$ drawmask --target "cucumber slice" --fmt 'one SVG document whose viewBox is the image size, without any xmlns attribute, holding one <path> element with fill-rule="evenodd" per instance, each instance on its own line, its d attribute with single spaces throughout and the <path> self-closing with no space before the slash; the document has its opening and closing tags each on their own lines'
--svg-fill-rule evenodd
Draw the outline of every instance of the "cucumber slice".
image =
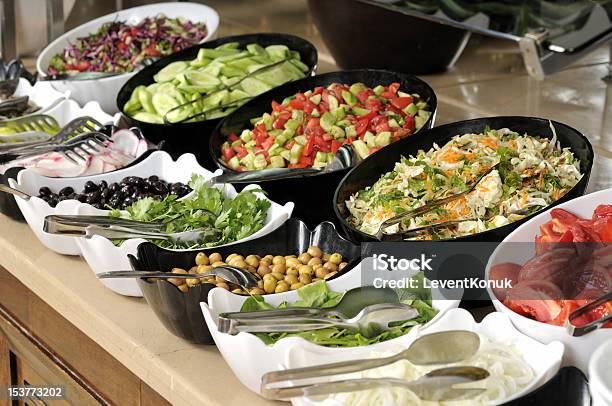
<svg viewBox="0 0 612 406">
<path fill-rule="evenodd" d="M 224 99 L 229 92 L 227 90 L 223 90 L 214 94 L 213 94 L 202 101 L 203 105 L 210 108 L 211 107 L 215 107 L 221 104 L 224 100 Z"/>
<path fill-rule="evenodd" d="M 255 78 L 247 77 L 239 84 L 245 92 L 251 96 L 255 96 L 265 92 L 273 88 L 265 83 Z"/>
<path fill-rule="evenodd" d="M 291 56 L 290 51 L 288 47 L 284 45 L 270 45 L 265 48 L 265 50 L 272 59 L 279 60 L 284 59 L 290 56 Z"/>
<path fill-rule="evenodd" d="M 265 49 L 258 44 L 257 43 L 247 44 L 246 48 L 250 54 L 255 55 L 265 55 L 266 53 Z"/>
<path fill-rule="evenodd" d="M 157 113 L 152 103 L 152 95 L 145 89 L 140 89 L 142 90 L 138 92 L 138 98 L 144 110 L 148 113 L 152 114 L 156 114 Z"/>
<path fill-rule="evenodd" d="M 154 76 L 154 80 L 159 83 L 164 82 L 168 82 L 176 78 L 178 74 L 182 72 L 188 68 L 187 62 L 183 61 L 179 61 L 171 63 L 162 69 Z"/>
<path fill-rule="evenodd" d="M 153 114 L 146 112 L 142 112 L 142 111 L 134 114 L 132 117 L 136 120 L 149 123 L 159 124 L 163 124 L 163 121 L 161 117 L 160 118 L 157 114 Z"/>
<path fill-rule="evenodd" d="M 221 49 L 238 49 L 239 47 L 239 42 L 235 42 L 237 41 L 233 42 L 229 42 L 221 45 L 216 48 L 216 49 L 220 50 Z"/>
<path fill-rule="evenodd" d="M 243 91 L 239 89 L 235 89 L 230 92 L 229 97 L 229 101 L 232 102 L 246 98 L 250 97 L 250 95 Z"/>
<path fill-rule="evenodd" d="M 166 93 L 162 93 L 158 92 L 152 96 L 152 103 L 156 111 L 159 115 L 163 117 L 168 111 L 178 106 L 179 106 L 179 102 L 173 97 Z"/>
<path fill-rule="evenodd" d="M 184 73 L 187 80 L 190 85 L 201 86 L 217 86 L 221 84 L 220 79 L 215 76 L 210 74 L 203 71 L 188 71 Z"/>
<path fill-rule="evenodd" d="M 242 76 L 245 74 L 245 71 L 239 68 L 232 66 L 227 65 L 229 66 L 223 66 L 220 71 L 221 74 L 229 78 L 229 77 Z"/>
</svg>

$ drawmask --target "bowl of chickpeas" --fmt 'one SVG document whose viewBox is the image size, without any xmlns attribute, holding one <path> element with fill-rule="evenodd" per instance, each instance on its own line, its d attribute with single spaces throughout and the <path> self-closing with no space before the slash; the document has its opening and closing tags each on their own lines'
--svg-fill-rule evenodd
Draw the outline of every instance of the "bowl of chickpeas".
<svg viewBox="0 0 612 406">
<path fill-rule="evenodd" d="M 183 274 L 201 274 L 202 278 L 170 278 L 163 280 L 139 279 L 138 283 L 145 298 L 163 324 L 175 335 L 195 343 L 214 344 L 206 325 L 199 304 L 207 301 L 209 291 L 215 287 L 227 290 L 237 295 L 256 295 L 289 294 L 306 285 L 322 280 L 330 281 L 351 271 L 361 260 L 360 247 L 340 236 L 331 222 L 323 222 L 312 231 L 299 219 L 291 218 L 274 232 L 256 239 L 222 247 L 217 247 L 205 250 L 175 251 L 166 250 L 148 242 L 139 244 L 136 257 L 131 256 L 130 261 L 134 270 L 152 270 Z M 206 275 L 211 269 L 222 265 L 230 265 L 252 273 L 257 280 L 257 286 L 248 288 L 230 283 L 217 276 Z"/>
</svg>

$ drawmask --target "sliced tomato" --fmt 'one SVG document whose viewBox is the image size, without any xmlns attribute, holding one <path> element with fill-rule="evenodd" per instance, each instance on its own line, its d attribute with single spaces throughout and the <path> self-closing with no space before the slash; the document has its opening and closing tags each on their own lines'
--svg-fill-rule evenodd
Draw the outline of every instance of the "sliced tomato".
<svg viewBox="0 0 612 406">
<path fill-rule="evenodd" d="M 595 210 L 593 214 L 592 219 L 594 220 L 602 218 L 607 218 L 612 217 L 612 205 L 599 205 Z"/>
<path fill-rule="evenodd" d="M 360 136 L 364 135 L 367 130 L 369 122 L 369 120 L 367 119 L 359 119 L 355 125 L 355 129 L 358 136 Z"/>
<path fill-rule="evenodd" d="M 290 104 L 291 108 L 298 110 L 302 110 L 304 107 L 304 101 L 303 101 L 296 98 L 290 101 Z"/>
<path fill-rule="evenodd" d="M 312 134 L 311 136 L 309 136 L 308 140 L 302 152 L 302 156 L 308 156 L 312 155 L 314 151 L 314 146 L 315 138 Z"/>
<path fill-rule="evenodd" d="M 319 94 L 323 94 L 326 90 L 325 88 L 321 86 L 318 86 L 314 88 L 313 93 L 315 95 Z"/>
<path fill-rule="evenodd" d="M 86 71 L 88 70 L 90 66 L 90 62 L 86 61 L 82 61 L 75 65 L 74 64 L 74 68 L 79 71 L 81 72 Z"/>
<path fill-rule="evenodd" d="M 494 265 L 489 272 L 489 280 L 501 281 L 503 282 L 498 284 L 502 286 L 502 283 L 507 280 L 511 286 L 515 286 L 518 282 L 518 276 L 521 266 L 515 263 L 503 263 Z M 506 297 L 508 289 L 501 286 L 497 287 L 497 286 L 492 289 L 494 294 L 499 300 L 504 301 Z"/>
<path fill-rule="evenodd" d="M 396 82 L 393 82 L 395 83 L 391 83 L 388 87 L 388 90 L 393 93 L 397 93 L 400 87 L 400 84 Z"/>
<path fill-rule="evenodd" d="M 275 137 L 271 136 L 264 141 L 263 141 L 261 145 L 264 150 L 267 151 L 269 150 L 272 145 L 274 145 L 275 141 Z"/>
<path fill-rule="evenodd" d="M 127 45 L 125 43 L 121 42 L 117 44 L 117 46 L 120 50 L 124 50 L 127 49 Z"/>
<path fill-rule="evenodd" d="M 602 242 L 612 242 L 612 218 L 606 217 L 598 217 L 598 219 L 593 222 L 592 230 L 597 234 Z"/>
<path fill-rule="evenodd" d="M 236 151 L 238 158 L 242 159 L 243 158 L 247 155 L 248 155 L 248 150 L 244 147 L 240 146 L 236 146 L 232 148 Z"/>
<path fill-rule="evenodd" d="M 331 143 L 331 152 L 335 154 L 337 151 L 342 145 L 342 143 L 336 140 L 332 140 Z"/>
<path fill-rule="evenodd" d="M 395 94 L 393 92 L 389 91 L 385 91 L 381 93 L 381 96 L 385 98 L 390 100 L 394 98 L 395 96 Z"/>
<path fill-rule="evenodd" d="M 294 146 L 296 142 L 295 140 L 292 140 L 290 141 L 286 143 L 285 142 L 284 148 L 288 150 L 289 150 Z"/>
<path fill-rule="evenodd" d="M 230 147 L 225 147 L 227 148 L 222 148 L 221 153 L 222 151 L 223 158 L 227 161 L 228 161 L 236 155 L 234 150 Z"/>
<path fill-rule="evenodd" d="M 298 100 L 304 102 L 308 99 L 306 97 L 303 93 L 297 92 L 295 96 L 295 100 Z"/>
<path fill-rule="evenodd" d="M 414 130 L 416 129 L 415 118 L 409 115 L 406 115 L 404 118 L 405 122 L 403 126 L 404 129 Z"/>
<path fill-rule="evenodd" d="M 377 112 L 381 110 L 382 106 L 382 103 L 380 99 L 373 99 L 369 100 L 366 100 L 364 103 L 365 108 L 369 110 Z"/>
<path fill-rule="evenodd" d="M 152 47 L 148 47 L 143 50 L 146 55 L 149 56 L 154 57 L 158 57 L 162 56 L 162 53 L 158 50 Z"/>
<path fill-rule="evenodd" d="M 323 152 L 330 152 L 331 148 L 331 138 L 330 140 L 326 140 L 322 137 L 314 137 L 314 142 L 318 150 L 322 151 Z"/>
<path fill-rule="evenodd" d="M 308 167 L 312 166 L 314 161 L 314 157 L 310 156 L 305 156 L 303 155 L 300 159 L 299 161 L 299 165 L 301 165 L 301 167 Z"/>
<path fill-rule="evenodd" d="M 233 133 L 229 135 L 228 138 L 229 141 L 232 142 L 236 141 L 240 139 L 235 133 Z"/>
<path fill-rule="evenodd" d="M 406 97 L 397 97 L 392 99 L 391 101 L 392 105 L 399 109 L 403 109 L 409 105 L 413 101 L 412 97 L 408 96 Z"/>
<path fill-rule="evenodd" d="M 275 112 L 277 112 L 281 110 L 281 104 L 273 100 L 271 103 L 272 110 Z"/>
<path fill-rule="evenodd" d="M 279 116 L 273 123 L 273 128 L 276 129 L 284 129 L 285 124 L 287 120 L 286 118 L 282 117 Z"/>
<path fill-rule="evenodd" d="M 362 103 L 364 103 L 373 92 L 369 91 L 369 89 L 361 91 L 357 95 L 357 99 Z"/>
</svg>

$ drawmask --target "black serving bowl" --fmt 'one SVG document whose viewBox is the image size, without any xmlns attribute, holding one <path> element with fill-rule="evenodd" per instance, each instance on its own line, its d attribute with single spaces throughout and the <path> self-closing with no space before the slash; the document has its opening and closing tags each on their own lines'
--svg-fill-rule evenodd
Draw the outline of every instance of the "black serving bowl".
<svg viewBox="0 0 612 406">
<path fill-rule="evenodd" d="M 463 50 L 470 36 L 468 31 L 446 25 L 431 20 L 410 15 L 397 6 L 380 4 L 370 0 L 307 0 L 314 21 L 337 64 L 344 69 L 363 68 L 381 68 L 413 74 L 426 74 L 444 71 L 452 66 Z"/>
<path fill-rule="evenodd" d="M 167 272 L 176 267 L 188 270 L 194 266 L 196 253 L 203 252 L 210 254 L 217 251 L 224 257 L 235 252 L 242 255 L 256 254 L 287 255 L 298 254 L 307 250 L 310 245 L 317 245 L 325 252 L 337 252 L 347 259 L 348 264 L 338 275 L 344 274 L 354 268 L 361 260 L 360 246 L 340 237 L 332 223 L 326 222 L 320 224 L 311 232 L 302 221 L 291 217 L 281 226 L 269 234 L 256 239 L 231 245 L 200 250 L 174 251 L 163 249 L 149 242 L 143 243 L 138 246 L 136 257 L 130 255 L 130 261 L 133 269 L 138 271 L 151 270 Z M 172 284 L 165 282 L 149 282 L 138 278 L 138 283 L 146 300 L 167 329 L 175 335 L 195 343 L 208 344 L 214 343 L 206 324 L 200 306 L 200 302 L 207 302 L 209 291 L 216 286 L 209 284 L 201 284 L 190 288 L 185 294 Z"/>
<path fill-rule="evenodd" d="M 15 200 L 14 196 L 9 194 L 0 192 L 0 212 L 15 220 L 25 222 L 25 220 Z M 16 180 L 19 172 L 25 169 L 24 167 L 14 167 L 8 169 L 4 174 L 0 174 L 0 183 L 9 186 L 9 179 L 11 178 Z M 122 170 L 138 164 L 144 160 L 153 152 L 159 149 L 159 145 L 152 146 L 140 156 L 129 164 L 116 170 Z M 111 135 L 116 129 L 113 125 L 106 125 L 102 131 L 108 135 Z"/>
<path fill-rule="evenodd" d="M 507 128 L 517 132 L 549 138 L 553 137 L 549 125 L 553 124 L 561 147 L 569 147 L 580 162 L 580 170 L 583 176 L 575 186 L 560 199 L 548 206 L 544 210 L 561 203 L 583 195 L 587 186 L 594 158 L 592 146 L 586 137 L 575 129 L 564 124 L 540 118 L 512 116 L 481 118 L 456 122 L 436 127 L 423 133 L 421 137 L 401 139 L 369 157 L 347 174 L 338 186 L 333 199 L 333 208 L 338 221 L 348 238 L 358 242 L 377 241 L 374 237 L 358 230 L 347 222 L 349 212 L 345 204 L 351 195 L 375 183 L 381 175 L 392 170 L 402 156 L 415 155 L 420 150 L 429 150 L 435 143 L 441 146 L 445 144 L 455 135 L 482 132 L 487 126 L 494 129 Z M 455 238 L 451 241 L 477 241 L 500 242 L 517 227 L 541 212 L 540 211 L 525 218 L 501 227 L 470 235 Z"/>
<path fill-rule="evenodd" d="M 386 85 L 395 82 L 400 83 L 400 90 L 410 93 L 418 93 L 429 105 L 432 114 L 421 130 L 408 138 L 420 138 L 423 130 L 433 127 L 437 105 L 437 99 L 434 91 L 428 84 L 415 76 L 383 70 L 362 69 L 356 70 L 333 72 L 302 79 L 282 85 L 254 98 L 227 116 L 215 129 L 210 139 L 210 152 L 217 166 L 227 172 L 236 172 L 223 164 L 219 156 L 221 146 L 232 132 L 238 134 L 245 128 L 251 128 L 250 119 L 271 111 L 271 102 L 275 100 L 280 102 L 286 97 L 291 96 L 298 92 L 304 92 L 319 86 L 327 86 L 333 83 L 352 83 L 361 82 L 370 87 L 381 84 Z M 296 202 L 294 216 L 301 218 L 311 227 L 323 221 L 333 221 L 334 215 L 330 202 L 336 187 L 350 169 L 336 171 L 308 177 L 257 182 L 266 192 L 270 199 L 280 204 L 290 201 Z"/>
<path fill-rule="evenodd" d="M 183 153 L 190 152 L 195 154 L 201 165 L 208 169 L 216 169 L 207 150 L 209 135 L 223 118 L 213 119 L 190 123 L 158 124 L 143 122 L 132 118 L 125 114 L 123 108 L 135 88 L 141 85 L 148 85 L 154 82 L 153 76 L 160 70 L 172 62 L 195 59 L 201 48 L 214 48 L 226 43 L 238 42 L 242 48 L 251 43 L 257 43 L 263 46 L 282 44 L 300 53 L 301 61 L 307 65 L 310 69 L 305 76 L 313 75 L 317 65 L 318 57 L 316 48 L 308 41 L 299 37 L 288 34 L 278 33 L 257 33 L 224 37 L 188 48 L 163 58 L 148 66 L 129 79 L 120 90 L 117 96 L 117 107 L 132 125 L 140 127 L 147 138 L 153 142 L 158 143 L 165 140 L 164 149 L 172 155 L 175 159 Z"/>
</svg>

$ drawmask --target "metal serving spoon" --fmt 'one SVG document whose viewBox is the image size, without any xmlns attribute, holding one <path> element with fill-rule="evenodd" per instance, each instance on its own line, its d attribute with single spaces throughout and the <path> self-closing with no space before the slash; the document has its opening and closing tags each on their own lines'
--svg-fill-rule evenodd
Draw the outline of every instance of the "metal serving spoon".
<svg viewBox="0 0 612 406">
<path fill-rule="evenodd" d="M 446 401 L 456 399 L 474 397 L 486 389 L 482 388 L 456 388 L 455 385 L 469 383 L 486 379 L 489 375 L 488 371 L 479 367 L 465 366 L 452 367 L 436 369 L 413 381 L 395 378 L 370 378 L 352 379 L 298 386 L 278 387 L 271 387 L 266 383 L 262 383 L 261 391 L 263 396 L 269 399 L 284 400 L 297 397 L 327 395 L 337 393 L 367 390 L 383 387 L 397 386 L 409 389 L 422 399 L 432 401 Z"/>
<path fill-rule="evenodd" d="M 134 278 L 181 279 L 199 279 L 208 276 L 218 276 L 230 283 L 250 288 L 257 287 L 260 278 L 251 272 L 235 267 L 227 265 L 223 265 L 214 268 L 207 272 L 200 274 L 183 274 L 167 272 L 143 271 L 113 271 L 100 273 L 95 276 L 99 279 Z"/>
<path fill-rule="evenodd" d="M 338 304 L 332 307 L 325 308 L 293 307 L 282 309 L 266 310 L 250 312 L 232 312 L 222 313 L 221 316 L 227 319 L 238 318 L 242 320 L 249 319 L 255 319 L 297 316 L 325 317 L 327 318 L 334 317 L 348 319 L 355 317 L 367 306 L 385 303 L 400 303 L 398 295 L 393 289 L 387 288 L 376 288 L 373 286 L 366 286 L 351 289 L 345 292 L 342 298 Z"/>
<path fill-rule="evenodd" d="M 400 360 L 407 360 L 413 364 L 422 365 L 439 365 L 459 362 L 471 358 L 478 350 L 480 346 L 480 338 L 475 332 L 461 330 L 453 330 L 423 335 L 412 342 L 408 348 L 392 356 L 383 358 L 352 360 L 322 365 L 271 372 L 265 374 L 262 378 L 262 384 L 267 384 L 288 381 L 306 380 L 319 377 L 352 373 L 380 367 L 394 363 Z"/>
<path fill-rule="evenodd" d="M 11 187 L 7 185 L 0 183 L 0 192 L 8 193 L 23 199 L 24 200 L 28 201 L 32 196 L 29 195 L 17 189 Z"/>
<path fill-rule="evenodd" d="M 339 148 L 331 162 L 323 168 L 277 168 L 240 172 L 226 172 L 210 179 L 209 182 L 213 184 L 228 183 L 248 183 L 293 178 L 300 178 L 333 172 L 339 170 L 353 167 L 361 161 L 361 157 L 355 151 L 351 145 L 344 145 Z"/>
<path fill-rule="evenodd" d="M 390 329 L 390 323 L 411 320 L 419 315 L 417 310 L 408 305 L 400 303 L 382 303 L 364 307 L 355 317 L 349 319 L 339 318 L 332 318 L 317 316 L 281 316 L 273 318 L 269 317 L 259 319 L 249 318 L 240 319 L 237 315 L 227 319 L 220 313 L 218 321 L 218 331 L 234 335 L 240 332 L 297 332 L 335 327 L 353 330 L 358 332 L 363 336 L 367 338 L 375 337 Z"/>
</svg>

